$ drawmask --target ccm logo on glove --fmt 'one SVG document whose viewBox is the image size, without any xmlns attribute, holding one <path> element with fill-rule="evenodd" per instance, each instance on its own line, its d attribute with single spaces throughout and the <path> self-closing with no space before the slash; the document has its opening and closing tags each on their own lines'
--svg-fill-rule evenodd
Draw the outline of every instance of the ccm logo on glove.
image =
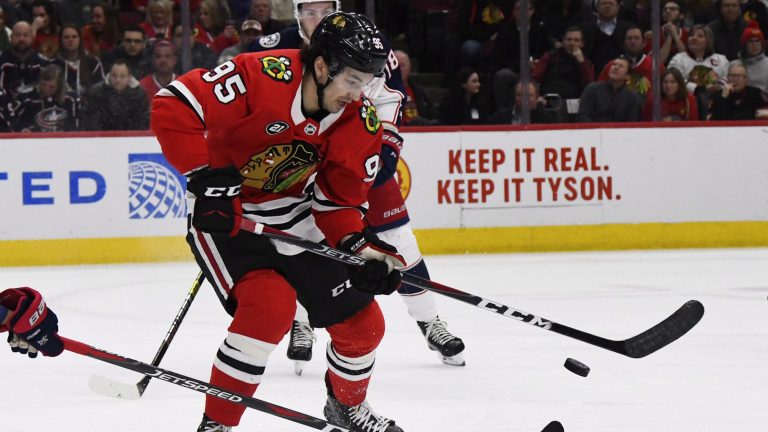
<svg viewBox="0 0 768 432">
<path fill-rule="evenodd" d="M 240 193 L 241 189 L 241 185 L 238 185 L 230 187 L 209 187 L 205 189 L 204 196 L 217 198 L 218 197 L 237 197 Z"/>
</svg>

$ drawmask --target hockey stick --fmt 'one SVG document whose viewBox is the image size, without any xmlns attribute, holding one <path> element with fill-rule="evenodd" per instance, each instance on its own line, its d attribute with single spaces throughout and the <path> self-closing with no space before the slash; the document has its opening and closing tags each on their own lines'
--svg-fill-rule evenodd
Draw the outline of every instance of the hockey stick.
<svg viewBox="0 0 768 432">
<path fill-rule="evenodd" d="M 633 358 L 642 358 L 666 346 L 684 335 L 698 323 L 704 314 L 704 307 L 698 300 L 691 300 L 687 302 L 671 315 L 653 327 L 629 339 L 618 341 L 606 339 L 508 306 L 501 303 L 470 294 L 403 271 L 402 281 L 412 286 L 428 290 L 531 325 L 576 339 L 607 350 Z M 242 219 L 240 229 L 296 246 L 310 252 L 350 265 L 364 265 L 365 260 L 357 256 L 305 239 L 284 232 L 246 219 Z"/>
<path fill-rule="evenodd" d="M 174 372 L 102 350 L 75 340 L 62 337 L 66 351 L 89 357 L 143 374 L 149 378 L 155 378 L 208 395 L 213 396 L 238 404 L 246 406 L 271 415 L 279 417 L 325 432 L 350 432 L 345 429 L 318 418 L 258 399 L 235 393 L 214 386 L 206 382 L 194 379 Z"/>
<path fill-rule="evenodd" d="M 152 377 L 146 375 L 137 384 L 128 384 L 97 375 L 92 375 L 89 379 L 89 386 L 92 391 L 107 396 L 126 399 L 140 399 Z M 183 303 L 172 323 L 151 363 L 152 366 L 158 366 L 168 349 L 182 321 L 190 308 L 191 304 L 205 279 L 203 272 L 201 270 L 198 274 Z"/>
</svg>

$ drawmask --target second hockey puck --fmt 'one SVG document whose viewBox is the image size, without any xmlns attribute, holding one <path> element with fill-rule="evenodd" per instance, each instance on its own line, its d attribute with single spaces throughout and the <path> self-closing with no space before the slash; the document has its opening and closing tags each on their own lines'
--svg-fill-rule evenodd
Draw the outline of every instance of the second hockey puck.
<svg viewBox="0 0 768 432">
<path fill-rule="evenodd" d="M 564 364 L 564 367 L 573 373 L 583 377 L 587 377 L 591 369 L 586 365 L 572 358 L 567 358 Z"/>
</svg>

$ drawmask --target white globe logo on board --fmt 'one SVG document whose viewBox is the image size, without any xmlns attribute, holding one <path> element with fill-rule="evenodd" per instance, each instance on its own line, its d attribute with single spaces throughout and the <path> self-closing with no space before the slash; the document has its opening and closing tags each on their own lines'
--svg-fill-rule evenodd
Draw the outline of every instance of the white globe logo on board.
<svg viewBox="0 0 768 432">
<path fill-rule="evenodd" d="M 166 218 L 180 218 L 186 216 L 185 190 L 176 176 L 171 170 L 164 166 L 150 161 L 136 161 L 129 164 L 129 215 L 131 219 Z"/>
</svg>

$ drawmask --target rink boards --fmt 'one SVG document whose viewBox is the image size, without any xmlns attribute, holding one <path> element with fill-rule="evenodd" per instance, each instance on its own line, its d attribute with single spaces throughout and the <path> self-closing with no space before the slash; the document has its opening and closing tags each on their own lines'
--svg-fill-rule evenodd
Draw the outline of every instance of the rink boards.
<svg viewBox="0 0 768 432">
<path fill-rule="evenodd" d="M 398 176 L 422 250 L 428 254 L 563 250 L 768 246 L 768 126 L 752 123 L 746 126 L 691 127 L 551 128 L 524 129 L 432 128 L 407 131 Z M 185 260 L 191 258 L 182 237 L 186 233 L 185 180 L 165 162 L 155 138 L 141 133 L 132 136 L 69 134 L 55 136 L 26 134 L 0 139 L 0 201 L 4 204 L 0 224 L 0 265 L 25 265 Z M 393 217 L 403 210 L 392 208 Z"/>
</svg>

